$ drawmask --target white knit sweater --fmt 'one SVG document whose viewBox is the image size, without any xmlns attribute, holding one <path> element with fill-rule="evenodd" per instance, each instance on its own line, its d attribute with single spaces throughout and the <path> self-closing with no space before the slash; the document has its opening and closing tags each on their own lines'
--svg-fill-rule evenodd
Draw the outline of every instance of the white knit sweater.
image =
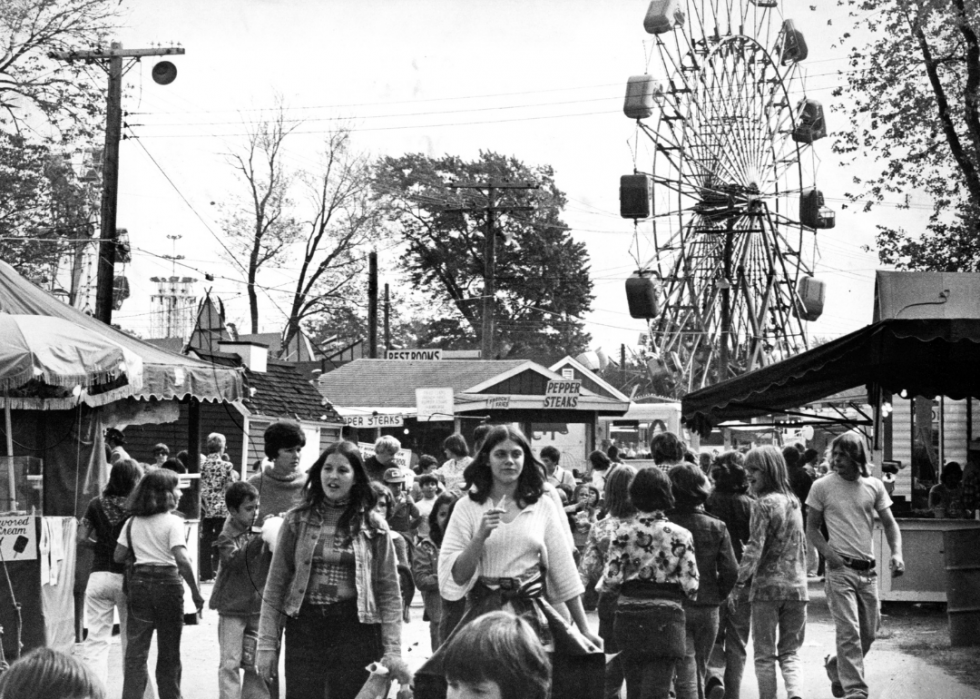
<svg viewBox="0 0 980 699">
<path fill-rule="evenodd" d="M 516 577 L 537 564 L 547 569 L 546 586 L 547 598 L 554 603 L 565 602 L 583 593 L 584 589 L 575 567 L 565 518 L 549 496 L 545 495 L 532 505 L 526 507 L 511 523 L 503 523 L 487 538 L 475 575 L 464 585 L 457 585 L 450 572 L 457 559 L 478 531 L 483 513 L 494 505 L 489 497 L 482 505 L 465 496 L 457 503 L 446 531 L 440 553 L 438 567 L 440 594 L 449 601 L 463 598 L 480 576 L 493 577 Z"/>
</svg>

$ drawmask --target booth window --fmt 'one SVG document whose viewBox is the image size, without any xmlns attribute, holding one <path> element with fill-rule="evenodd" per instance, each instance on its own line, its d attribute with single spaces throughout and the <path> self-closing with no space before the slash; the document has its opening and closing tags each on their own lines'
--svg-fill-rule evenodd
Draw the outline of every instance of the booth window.
<svg viewBox="0 0 980 699">
<path fill-rule="evenodd" d="M 913 402 L 913 408 L 910 412 L 910 433 L 912 437 L 911 462 L 911 475 L 913 480 L 912 507 L 916 509 L 926 509 L 928 505 L 928 493 L 930 488 L 937 483 L 942 461 L 942 445 L 941 441 L 942 429 L 941 418 L 943 410 L 942 399 L 933 399 L 917 396 Z"/>
</svg>

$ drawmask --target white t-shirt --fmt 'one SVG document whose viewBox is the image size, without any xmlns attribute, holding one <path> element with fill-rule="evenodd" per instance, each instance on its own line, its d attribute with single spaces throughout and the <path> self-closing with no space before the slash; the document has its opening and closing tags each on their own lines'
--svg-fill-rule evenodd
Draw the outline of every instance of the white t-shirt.
<svg viewBox="0 0 980 699">
<path fill-rule="evenodd" d="M 848 481 L 834 471 L 813 482 L 806 504 L 810 509 L 822 511 L 829 536 L 828 541 L 831 548 L 839 554 L 847 557 L 874 560 L 873 539 L 874 514 L 889 507 L 893 504 L 880 479 L 859 476 L 855 481 Z"/>
<path fill-rule="evenodd" d="M 116 543 L 129 547 L 127 532 L 131 526 L 132 547 L 136 557 L 136 565 L 176 566 L 176 561 L 171 549 L 176 546 L 186 546 L 184 520 L 170 512 L 144 517 L 133 517 L 123 528 Z"/>
</svg>

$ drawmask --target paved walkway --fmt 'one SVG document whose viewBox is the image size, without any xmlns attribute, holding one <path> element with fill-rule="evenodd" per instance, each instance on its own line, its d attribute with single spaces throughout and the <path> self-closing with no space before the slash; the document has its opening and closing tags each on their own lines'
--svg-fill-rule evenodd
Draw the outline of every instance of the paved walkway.
<svg viewBox="0 0 980 699">
<path fill-rule="evenodd" d="M 870 699 L 980 699 L 980 691 L 963 684 L 939 668 L 931 665 L 916 657 L 886 648 L 884 644 L 876 644 L 868 657 Z M 182 645 L 183 671 L 183 692 L 185 699 L 209 699 L 218 697 L 217 682 L 218 649 L 217 638 L 217 613 L 207 609 L 201 625 L 185 627 Z M 806 640 L 802 649 L 806 692 L 804 699 L 831 699 L 830 687 L 823 668 L 823 658 L 834 649 L 834 631 L 828 616 L 821 586 L 811 584 L 811 611 Z M 429 655 L 428 624 L 421 621 L 422 611 L 420 607 L 412 607 L 413 621 L 406 626 L 403 638 L 406 650 L 405 657 L 413 668 L 419 666 Z M 117 636 L 111 649 L 108 699 L 120 699 L 122 687 L 122 667 Z M 741 695 L 745 699 L 759 699 L 751 655 L 745 674 Z M 205 584 L 203 591 L 207 598 L 211 586 Z M 151 674 L 155 661 L 155 647 L 150 666 Z M 592 615 L 593 627 L 597 628 L 597 619 Z M 786 697 L 781 688 L 780 697 Z"/>
</svg>

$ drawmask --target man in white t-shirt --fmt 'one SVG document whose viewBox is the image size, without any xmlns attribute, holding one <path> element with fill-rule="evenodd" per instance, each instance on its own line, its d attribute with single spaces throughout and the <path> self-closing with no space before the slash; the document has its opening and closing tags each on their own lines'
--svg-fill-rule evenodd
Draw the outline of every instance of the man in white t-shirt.
<svg viewBox="0 0 980 699">
<path fill-rule="evenodd" d="M 807 537 L 826 559 L 826 597 L 836 628 L 836 656 L 827 660 L 827 669 L 834 698 L 867 699 L 869 690 L 864 678 L 864 658 L 873 643 L 879 622 L 879 611 L 873 542 L 874 515 L 878 513 L 891 551 L 890 572 L 894 578 L 904 573 L 901 535 L 890 508 L 892 503 L 881 481 L 870 476 L 868 456 L 863 438 L 855 432 L 839 435 L 832 443 L 832 472 L 814 482 L 806 502 L 808 508 Z M 826 524 L 828 539 L 821 532 L 822 524 Z"/>
</svg>

